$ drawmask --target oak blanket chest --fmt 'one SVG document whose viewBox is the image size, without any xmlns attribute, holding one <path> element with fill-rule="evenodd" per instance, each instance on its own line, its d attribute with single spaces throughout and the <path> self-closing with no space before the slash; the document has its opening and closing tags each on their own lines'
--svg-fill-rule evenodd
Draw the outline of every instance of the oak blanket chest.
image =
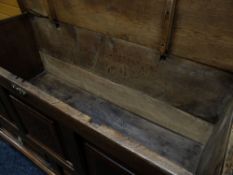
<svg viewBox="0 0 233 175">
<path fill-rule="evenodd" d="M 233 168 L 232 146 L 233 90 L 233 0 L 143 0 L 19 0 L 22 15 L 0 20 L 0 136 L 29 158 L 48 174 L 67 175 L 203 175 L 231 175 Z"/>
</svg>

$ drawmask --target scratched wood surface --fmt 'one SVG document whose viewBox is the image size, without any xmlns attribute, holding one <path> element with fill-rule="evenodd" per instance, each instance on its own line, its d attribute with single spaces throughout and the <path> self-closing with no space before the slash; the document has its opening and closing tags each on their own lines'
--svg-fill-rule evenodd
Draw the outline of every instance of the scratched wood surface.
<svg viewBox="0 0 233 175">
<path fill-rule="evenodd" d="M 53 119 L 68 125 L 72 125 L 71 127 L 78 133 L 79 133 L 85 137 L 91 138 L 85 133 L 88 132 L 98 136 L 101 134 L 107 140 L 110 145 L 114 144 L 118 147 L 119 146 L 130 155 L 134 154 L 134 159 L 136 155 L 136 158 L 142 160 L 147 160 L 144 163 L 148 165 L 147 167 L 151 169 L 151 165 L 153 168 L 158 167 L 165 172 L 173 172 L 174 174 L 185 175 L 190 175 L 193 173 L 173 161 L 166 158 L 162 155 L 155 151 L 154 151 L 144 144 L 132 139 L 113 128 L 105 125 L 97 125 L 96 123 L 92 122 L 91 117 L 82 112 L 76 108 L 72 107 L 68 104 L 67 105 L 68 101 L 64 102 L 60 101 L 63 100 L 55 97 L 46 92 L 26 81 L 22 81 L 22 79 L 17 77 L 4 69 L 0 67 L 0 80 L 4 83 L 4 87 L 10 87 L 12 83 L 22 88 L 30 94 L 30 98 L 35 97 L 39 97 L 40 101 L 48 103 L 51 108 L 55 108 L 63 114 L 59 117 L 52 115 L 51 116 Z M 199 144 L 193 142 L 186 138 L 183 138 L 177 135 L 183 143 L 188 143 L 183 145 L 188 150 L 192 150 L 199 152 Z M 64 89 L 69 92 L 73 92 L 73 90 L 67 89 L 67 84 L 62 84 L 66 87 Z M 190 152 L 188 151 L 184 154 L 192 155 L 192 151 Z M 132 162 L 124 162 L 132 165 Z M 74 102 L 78 102 L 80 100 L 76 99 Z M 194 153 L 193 158 L 198 155 Z M 115 158 L 120 156 L 115 154 Z M 171 136 L 175 134 L 170 132 Z M 94 143 L 100 145 L 102 143 Z M 51 82 L 46 82 L 49 83 L 51 86 Z M 58 91 L 62 89 L 58 88 Z M 189 161 L 192 159 L 186 159 Z M 58 93 L 54 91 L 55 94 Z M 101 141 L 104 139 L 102 137 Z M 74 88 L 75 90 L 78 88 Z M 76 97 L 77 93 L 74 97 Z M 149 122 L 145 122 L 149 124 Z M 122 157 L 118 158 L 121 159 Z"/>
<path fill-rule="evenodd" d="M 233 15 L 233 0 L 217 0 L 207 1 L 199 0 L 195 1 L 191 0 L 179 0 L 177 5 L 175 25 L 175 28 L 172 40 L 171 54 L 212 66 L 230 71 L 233 71 L 233 25 L 232 21 Z M 126 40 L 131 42 L 136 43 L 158 50 L 158 45 L 161 39 L 161 29 L 163 11 L 166 3 L 162 0 L 133 1 L 129 0 L 120 1 L 116 0 L 112 1 L 103 0 L 99 1 L 91 0 L 58 0 L 53 3 L 58 19 L 58 20 L 88 29 Z M 46 7 L 41 4 L 37 6 L 39 0 L 28 3 L 28 8 L 33 8 L 46 13 Z"/>
<path fill-rule="evenodd" d="M 77 87 L 81 88 L 90 92 L 113 103 L 146 119 L 162 126 L 182 135 L 192 139 L 200 143 L 206 143 L 212 131 L 212 125 L 189 114 L 175 108 L 169 105 L 151 97 L 139 91 L 115 83 L 96 75 L 78 67 L 73 65 L 62 62 L 48 55 L 41 52 L 42 59 L 46 70 L 52 74 L 58 76 L 65 82 L 72 84 Z"/>
<path fill-rule="evenodd" d="M 54 6 L 58 19 L 65 22 L 78 26 L 86 28 L 90 30 L 101 32 L 109 35 L 116 36 L 123 39 L 130 41 L 157 48 L 160 42 L 160 38 L 162 18 L 162 13 L 164 9 L 166 4 L 164 0 L 151 1 L 151 0 L 142 1 L 134 0 L 133 1 L 127 0 L 116 0 L 110 1 L 106 0 L 96 1 L 70 0 L 68 1 L 55 1 Z M 32 2 L 24 0 L 27 7 L 37 10 L 39 12 L 46 10 L 46 3 L 38 5 L 38 1 Z"/>
<path fill-rule="evenodd" d="M 61 24 L 58 30 L 49 20 L 36 18 L 33 21 L 34 28 L 41 51 L 58 59 L 67 63 L 79 66 L 98 75 L 108 79 L 112 81 L 140 91 L 152 97 L 160 100 L 203 119 L 213 123 L 217 122 L 221 111 L 221 105 L 227 95 L 232 94 L 233 82 L 233 78 L 231 74 L 227 73 L 182 59 L 178 57 L 173 57 L 169 60 L 160 62 L 158 54 L 151 49 L 119 39 L 108 37 L 99 33 L 88 31 L 84 29 L 65 24 Z"/>
<path fill-rule="evenodd" d="M 50 74 L 45 74 L 38 77 L 31 82 L 44 91 L 53 96 L 68 104 L 82 112 L 91 117 L 93 123 L 101 126 L 105 125 L 112 128 L 132 139 L 146 146 L 152 150 L 163 156 L 168 159 L 173 161 L 189 170 L 189 171 L 193 172 L 196 168 L 199 157 L 202 151 L 202 145 L 198 143 L 183 137 L 145 120 L 140 117 L 121 108 L 92 94 L 73 86 L 66 83 L 61 79 L 57 77 Z"/>
</svg>

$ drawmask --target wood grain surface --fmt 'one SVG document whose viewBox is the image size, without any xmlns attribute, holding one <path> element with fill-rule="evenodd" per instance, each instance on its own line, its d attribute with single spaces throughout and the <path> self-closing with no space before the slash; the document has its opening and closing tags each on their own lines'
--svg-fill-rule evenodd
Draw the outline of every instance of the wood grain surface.
<svg viewBox="0 0 233 175">
<path fill-rule="evenodd" d="M 49 94 L 57 98 L 75 108 L 81 111 L 90 117 L 93 124 L 101 126 L 105 125 L 138 142 L 169 159 L 186 168 L 190 171 L 194 172 L 198 162 L 201 152 L 202 154 L 203 145 L 189 139 L 181 136 L 142 118 L 135 114 L 127 111 L 123 109 L 118 106 L 113 104 L 90 93 L 85 91 L 65 82 L 57 76 L 47 73 L 36 78 L 32 82 L 32 84 Z"/>
<path fill-rule="evenodd" d="M 221 71 L 177 57 L 172 57 L 165 61 L 160 61 L 160 57 L 158 53 L 153 50 L 146 47 L 119 39 L 108 37 L 102 34 L 85 30 L 85 29 L 66 24 L 60 23 L 60 27 L 56 28 L 49 20 L 36 18 L 32 21 L 38 43 L 41 51 L 58 59 L 65 62 L 82 68 L 112 81 L 140 91 L 154 98 L 158 99 L 198 117 L 210 122 L 215 123 L 218 121 L 221 110 L 222 103 L 227 95 L 232 95 L 233 81 L 232 74 Z"/>
<path fill-rule="evenodd" d="M 176 17 L 174 31 L 172 38 L 171 50 L 171 54 L 178 56 L 208 65 L 229 71 L 233 71 L 233 25 L 232 21 L 233 13 L 233 2 L 230 0 L 214 0 L 210 1 L 196 0 L 179 0 L 177 4 Z M 158 47 L 162 32 L 162 18 L 166 4 L 165 1 L 160 0 L 132 1 L 128 0 L 120 1 L 109 1 L 103 0 L 99 1 L 91 0 L 57 0 L 54 5 L 58 18 L 58 20 L 87 29 L 126 40 L 131 42 L 140 44 L 158 51 Z M 40 12 L 46 13 L 46 5 L 42 6 L 39 0 L 28 3 L 28 8 L 36 9 Z"/>
<path fill-rule="evenodd" d="M 213 1 L 199 0 L 194 1 L 192 0 L 181 0 L 178 2 L 177 11 L 176 24 L 173 41 L 172 53 L 192 60 L 198 62 L 220 68 L 230 71 L 233 71 L 233 9 L 233 1 L 229 0 L 211 0 Z"/>
<path fill-rule="evenodd" d="M 197 118 L 189 114 L 179 110 L 156 99 L 154 99 L 149 96 L 145 94 L 127 87 L 120 85 L 98 76 L 85 70 L 73 65 L 62 62 L 48 55 L 41 52 L 41 56 L 46 70 L 52 74 L 58 76 L 63 80 L 76 86 L 86 90 L 94 94 L 118 105 L 147 119 L 173 131 L 196 141 L 204 144 L 208 139 L 212 131 L 212 125 Z"/>
<path fill-rule="evenodd" d="M 0 0 L 0 20 L 6 19 L 10 17 L 16 16 L 22 13 L 21 12 L 21 11 L 18 5 L 18 4 L 17 0 Z"/>
<path fill-rule="evenodd" d="M 138 172 L 142 174 L 146 172 L 148 174 L 152 174 L 158 170 L 165 172 L 177 174 L 182 175 L 191 175 L 192 173 L 183 167 L 167 159 L 161 155 L 145 146 L 130 138 L 109 127 L 102 125 L 98 126 L 91 122 L 89 116 L 74 108 L 58 99 L 54 97 L 34 86 L 26 81 L 22 81 L 22 78 L 17 78 L 12 74 L 4 69 L 0 68 L 0 79 L 2 86 L 10 89 L 12 83 L 18 86 L 23 88 L 27 93 L 27 97 L 24 98 L 24 101 L 30 102 L 35 109 L 39 108 L 47 111 L 49 116 L 51 116 L 55 120 L 69 126 L 76 132 L 87 140 L 96 140 L 95 145 L 99 147 L 105 148 L 105 150 L 111 153 L 115 157 L 120 159 L 124 157 L 123 163 L 135 168 Z M 135 167 L 135 163 L 140 166 Z M 55 111 L 56 115 L 53 115 Z M 141 168 L 143 165 L 143 169 Z"/>
<path fill-rule="evenodd" d="M 18 8 L 18 4 L 17 0 L 0 0 L 0 3 L 6 4 L 11 6 L 16 7 Z"/>
</svg>

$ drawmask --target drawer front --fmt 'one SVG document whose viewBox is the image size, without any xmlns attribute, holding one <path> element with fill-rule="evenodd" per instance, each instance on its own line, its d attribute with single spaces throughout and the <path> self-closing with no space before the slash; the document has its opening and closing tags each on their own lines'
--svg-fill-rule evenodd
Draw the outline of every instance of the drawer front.
<svg viewBox="0 0 233 175">
<path fill-rule="evenodd" d="M 22 122 L 24 127 L 25 127 L 27 133 L 27 137 L 38 144 L 39 144 L 60 155 L 63 156 L 63 152 L 61 148 L 60 142 L 56 131 L 55 123 L 38 112 L 34 110 L 28 106 L 24 104 L 15 98 L 11 96 L 11 98 L 14 108 L 15 106 L 16 111 Z"/>
<path fill-rule="evenodd" d="M 131 172 L 127 169 L 118 163 L 99 151 L 95 148 L 88 144 L 85 144 L 85 150 L 88 167 L 88 168 L 90 175 L 133 175 L 135 174 Z"/>
</svg>

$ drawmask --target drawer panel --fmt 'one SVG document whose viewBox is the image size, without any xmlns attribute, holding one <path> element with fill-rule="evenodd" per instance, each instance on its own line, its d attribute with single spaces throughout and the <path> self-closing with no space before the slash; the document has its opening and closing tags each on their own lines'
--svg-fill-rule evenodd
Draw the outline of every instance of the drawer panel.
<svg viewBox="0 0 233 175">
<path fill-rule="evenodd" d="M 25 128 L 27 133 L 27 137 L 33 141 L 44 146 L 50 150 L 62 156 L 63 156 L 63 152 L 61 148 L 60 142 L 56 131 L 55 123 L 51 120 L 41 114 L 23 103 L 11 96 L 11 99 L 14 106 L 18 115 L 22 121 L 23 125 Z"/>
<path fill-rule="evenodd" d="M 106 155 L 101 152 L 95 148 L 88 144 L 85 144 L 85 151 L 87 160 L 88 168 L 90 175 L 104 175 L 102 174 L 111 175 L 135 175 L 117 162 L 113 160 Z"/>
</svg>

